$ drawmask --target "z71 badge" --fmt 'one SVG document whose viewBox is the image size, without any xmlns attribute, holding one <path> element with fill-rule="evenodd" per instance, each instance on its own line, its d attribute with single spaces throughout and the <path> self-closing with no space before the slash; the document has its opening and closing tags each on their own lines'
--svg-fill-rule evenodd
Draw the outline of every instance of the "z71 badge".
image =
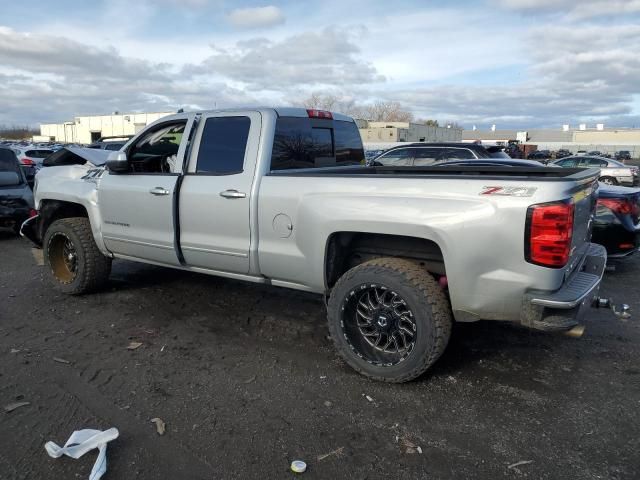
<svg viewBox="0 0 640 480">
<path fill-rule="evenodd" d="M 505 186 L 484 186 L 482 190 L 479 194 L 482 195 L 497 195 L 504 196 L 527 197 L 531 197 L 537 191 L 537 187 L 506 186 Z"/>
</svg>

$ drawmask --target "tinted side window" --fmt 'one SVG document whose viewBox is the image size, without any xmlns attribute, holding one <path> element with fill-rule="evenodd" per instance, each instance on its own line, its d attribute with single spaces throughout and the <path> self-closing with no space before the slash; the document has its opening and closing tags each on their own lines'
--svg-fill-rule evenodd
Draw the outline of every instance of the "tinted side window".
<svg viewBox="0 0 640 480">
<path fill-rule="evenodd" d="M 421 147 L 413 149 L 414 161 L 413 166 L 424 166 L 433 164 L 446 158 L 446 148 Z"/>
<path fill-rule="evenodd" d="M 476 156 L 470 150 L 462 148 L 449 148 L 447 151 L 447 158 L 452 159 L 476 159 Z"/>
<path fill-rule="evenodd" d="M 328 119 L 314 119 L 294 117 L 281 117 L 277 119 L 271 162 L 271 170 L 282 170 L 359 164 L 364 162 L 364 152 L 360 136 L 355 123 Z"/>
<path fill-rule="evenodd" d="M 409 149 L 404 148 L 390 151 L 375 159 L 375 163 L 376 162 L 380 163 L 385 166 L 412 166 L 412 157 Z"/>
<path fill-rule="evenodd" d="M 237 117 L 217 117 L 207 119 L 203 131 L 198 154 L 196 173 L 232 174 L 242 172 L 250 127 L 250 117 L 239 116 Z"/>
<path fill-rule="evenodd" d="M 563 160 L 559 162 L 557 162 L 557 164 L 563 167 L 571 167 L 575 166 L 576 160 L 574 159 L 570 159 L 566 160 Z"/>
<path fill-rule="evenodd" d="M 13 172 L 19 175 L 19 164 L 17 159 L 13 151 L 6 149 L 0 148 L 0 172 Z"/>
</svg>

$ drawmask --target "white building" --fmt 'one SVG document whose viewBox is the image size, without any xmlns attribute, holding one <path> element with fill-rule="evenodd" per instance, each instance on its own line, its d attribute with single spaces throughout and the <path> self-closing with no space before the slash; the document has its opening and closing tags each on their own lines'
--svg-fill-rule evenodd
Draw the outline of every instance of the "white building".
<svg viewBox="0 0 640 480">
<path fill-rule="evenodd" d="M 110 115 L 103 115 L 81 116 L 75 117 L 73 121 L 55 124 L 41 124 L 40 129 L 41 137 L 46 137 L 51 141 L 68 143 L 90 144 L 102 137 L 111 136 L 120 136 L 133 135 L 149 124 L 162 117 L 173 114 L 174 112 L 138 113 L 122 114 L 115 112 Z"/>
<path fill-rule="evenodd" d="M 407 122 L 376 122 L 372 121 L 358 120 L 358 127 L 364 144 L 406 142 L 458 142 L 462 140 L 462 129 L 430 126 Z"/>
</svg>

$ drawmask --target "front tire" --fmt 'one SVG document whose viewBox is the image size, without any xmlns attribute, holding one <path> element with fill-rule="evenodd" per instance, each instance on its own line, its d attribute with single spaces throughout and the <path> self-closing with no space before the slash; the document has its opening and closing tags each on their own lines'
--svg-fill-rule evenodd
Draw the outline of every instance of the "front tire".
<svg viewBox="0 0 640 480">
<path fill-rule="evenodd" d="M 107 282 L 111 269 L 111 259 L 103 255 L 99 250 L 94 240 L 89 220 L 85 217 L 64 218 L 53 222 L 46 231 L 43 242 L 45 264 L 49 271 L 52 279 L 64 293 L 73 294 L 81 294 L 98 290 Z"/>
<path fill-rule="evenodd" d="M 396 258 L 379 258 L 360 264 L 344 274 L 333 288 L 328 305 L 328 317 L 329 329 L 337 350 L 349 365 L 358 372 L 373 379 L 387 382 L 400 383 L 412 380 L 423 374 L 443 353 L 450 337 L 452 325 L 452 316 L 449 302 L 445 294 L 433 277 L 420 265 L 409 260 Z"/>
</svg>

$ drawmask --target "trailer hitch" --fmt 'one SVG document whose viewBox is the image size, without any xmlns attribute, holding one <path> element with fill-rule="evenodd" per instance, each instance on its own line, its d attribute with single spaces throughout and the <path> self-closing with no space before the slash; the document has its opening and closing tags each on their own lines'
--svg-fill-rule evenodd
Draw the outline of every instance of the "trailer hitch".
<svg viewBox="0 0 640 480">
<path fill-rule="evenodd" d="M 609 309 L 613 312 L 615 316 L 622 320 L 627 320 L 631 317 L 630 308 L 628 304 L 615 305 L 611 299 L 607 298 L 595 297 L 593 300 L 592 306 L 596 308 L 604 308 Z"/>
</svg>

